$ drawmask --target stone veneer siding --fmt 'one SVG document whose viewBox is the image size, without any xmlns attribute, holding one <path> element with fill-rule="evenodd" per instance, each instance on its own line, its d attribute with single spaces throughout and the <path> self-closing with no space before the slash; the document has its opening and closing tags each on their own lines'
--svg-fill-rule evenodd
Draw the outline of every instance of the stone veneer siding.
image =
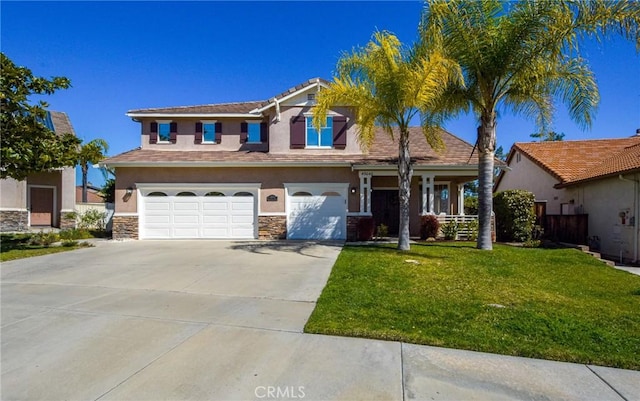
<svg viewBox="0 0 640 401">
<path fill-rule="evenodd" d="M 286 216 L 258 216 L 258 225 L 259 239 L 263 239 L 267 240 L 272 239 L 286 239 L 287 232 L 286 227 Z"/>
<path fill-rule="evenodd" d="M 4 232 L 19 231 L 24 231 L 28 229 L 28 211 L 19 211 L 0 211 L 0 231 Z"/>
<path fill-rule="evenodd" d="M 138 216 L 113 216 L 113 224 L 112 233 L 113 239 L 138 239 Z"/>
<path fill-rule="evenodd" d="M 60 218 L 60 229 L 64 230 L 67 229 L 72 229 L 76 228 L 76 213 L 74 212 L 62 212 Z"/>
</svg>

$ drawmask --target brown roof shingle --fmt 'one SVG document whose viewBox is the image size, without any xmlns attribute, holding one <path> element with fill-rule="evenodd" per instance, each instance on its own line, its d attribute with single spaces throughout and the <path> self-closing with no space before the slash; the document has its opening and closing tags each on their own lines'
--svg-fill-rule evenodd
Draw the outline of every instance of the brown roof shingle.
<svg viewBox="0 0 640 401">
<path fill-rule="evenodd" d="M 158 108 L 136 109 L 128 111 L 128 114 L 200 114 L 231 113 L 236 113 L 245 114 L 259 107 L 264 102 L 260 101 L 251 101 L 247 102 L 223 103 L 216 104 L 189 106 L 170 107 Z"/>
<path fill-rule="evenodd" d="M 629 170 L 629 169 L 640 168 L 640 156 L 638 158 L 640 135 L 628 138 L 570 141 L 554 141 L 523 143 L 516 143 L 509 157 L 512 158 L 515 150 L 519 150 L 530 159 L 559 180 L 561 185 L 592 179 Z"/>
<path fill-rule="evenodd" d="M 71 134 L 75 136 L 75 132 L 69 118 L 67 114 L 63 112 L 51 111 L 50 110 L 51 120 L 57 134 L 63 134 L 67 133 Z"/>
</svg>

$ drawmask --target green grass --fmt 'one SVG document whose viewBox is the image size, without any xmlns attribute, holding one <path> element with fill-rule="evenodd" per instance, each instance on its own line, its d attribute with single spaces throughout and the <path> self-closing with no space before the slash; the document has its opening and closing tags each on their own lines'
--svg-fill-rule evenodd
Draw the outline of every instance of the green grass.
<svg viewBox="0 0 640 401">
<path fill-rule="evenodd" d="M 70 246 L 52 246 L 36 245 L 30 244 L 30 238 L 34 235 L 30 234 L 2 234 L 0 237 L 0 262 L 4 262 L 13 260 L 62 252 L 80 248 L 82 245 L 77 244 Z"/>
<path fill-rule="evenodd" d="M 412 245 L 411 252 L 401 253 L 390 247 L 346 246 L 339 256 L 327 284 L 305 328 L 305 332 L 373 338 L 521 356 L 635 369 L 640 369 L 640 277 L 611 268 L 592 257 L 573 249 L 528 249 L 497 245 L 491 252 L 477 250 L 472 243 L 430 243 Z"/>
</svg>

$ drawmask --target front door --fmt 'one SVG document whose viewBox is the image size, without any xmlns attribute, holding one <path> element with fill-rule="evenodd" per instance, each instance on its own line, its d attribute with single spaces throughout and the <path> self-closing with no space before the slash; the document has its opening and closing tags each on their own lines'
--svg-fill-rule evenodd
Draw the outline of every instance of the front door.
<svg viewBox="0 0 640 401">
<path fill-rule="evenodd" d="M 391 235 L 398 235 L 399 227 L 399 199 L 398 190 L 372 190 L 371 205 L 372 214 L 376 225 L 385 224 L 388 228 L 388 233 Z"/>
<path fill-rule="evenodd" d="M 30 194 L 30 226 L 53 226 L 53 213 L 54 209 L 53 205 L 54 197 L 54 192 L 53 188 L 42 188 L 32 187 Z"/>
</svg>

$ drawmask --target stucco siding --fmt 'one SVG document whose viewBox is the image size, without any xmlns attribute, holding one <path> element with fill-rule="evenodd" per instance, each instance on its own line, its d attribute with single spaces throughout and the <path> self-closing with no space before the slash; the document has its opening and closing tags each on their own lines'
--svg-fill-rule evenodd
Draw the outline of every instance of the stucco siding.
<svg viewBox="0 0 640 401">
<path fill-rule="evenodd" d="M 0 180 L 0 209 L 26 209 L 27 198 L 26 193 L 27 188 L 26 181 L 18 181 L 10 178 Z"/>
<path fill-rule="evenodd" d="M 520 189 L 529 191 L 535 194 L 535 201 L 546 201 L 547 205 L 546 214 L 561 214 L 561 204 L 570 202 L 571 196 L 565 189 L 555 189 L 554 187 L 559 181 L 524 155 L 521 155 L 519 163 L 515 154 L 508 167 L 512 169 L 505 171 L 499 184 L 496 189 L 496 192 L 513 189 Z"/>
<path fill-rule="evenodd" d="M 569 188 L 583 209 L 589 216 L 589 237 L 599 237 L 600 253 L 616 259 L 622 256 L 624 260 L 632 260 L 634 256 L 634 241 L 638 241 L 633 232 L 638 229 L 636 212 L 638 207 L 634 204 L 634 190 L 637 190 L 632 182 L 624 181 L 616 177 L 600 180 Z M 640 174 L 628 177 L 640 181 Z M 630 223 L 632 218 L 635 222 L 634 227 Z M 625 212 L 624 224 L 621 214 Z"/>
</svg>

